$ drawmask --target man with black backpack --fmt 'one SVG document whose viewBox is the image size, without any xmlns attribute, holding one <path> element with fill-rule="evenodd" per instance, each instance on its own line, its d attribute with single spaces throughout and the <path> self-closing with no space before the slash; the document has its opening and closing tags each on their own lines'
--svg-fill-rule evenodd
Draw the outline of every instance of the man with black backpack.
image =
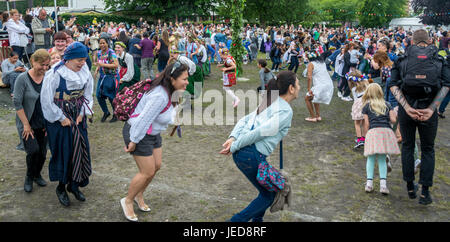
<svg viewBox="0 0 450 242">
<path fill-rule="evenodd" d="M 422 192 L 420 196 L 419 203 L 425 205 L 432 203 L 432 199 L 428 188 L 432 186 L 435 161 L 434 141 L 437 133 L 438 121 L 436 109 L 449 91 L 450 83 L 450 71 L 446 61 L 438 55 L 438 50 L 434 45 L 430 45 L 428 33 L 425 30 L 421 29 L 414 32 L 411 46 L 407 50 L 404 56 L 401 56 L 395 63 L 392 69 L 391 81 L 389 87 L 392 93 L 398 101 L 399 105 L 398 117 L 399 121 L 401 134 L 403 138 L 402 145 L 402 164 L 403 178 L 407 183 L 408 196 L 412 199 L 416 198 L 416 193 L 418 189 L 418 185 L 414 184 L 414 150 L 416 134 L 416 127 L 419 132 L 422 155 L 421 160 L 420 177 L 419 182 L 422 186 Z"/>
</svg>

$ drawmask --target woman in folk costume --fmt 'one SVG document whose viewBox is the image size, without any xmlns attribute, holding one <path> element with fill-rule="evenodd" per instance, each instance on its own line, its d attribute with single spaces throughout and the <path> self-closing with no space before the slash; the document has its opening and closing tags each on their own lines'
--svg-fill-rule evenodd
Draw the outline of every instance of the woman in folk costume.
<svg viewBox="0 0 450 242">
<path fill-rule="evenodd" d="M 192 60 L 185 56 L 183 56 L 181 51 L 177 50 L 174 47 L 170 52 L 170 58 L 168 62 L 169 64 L 174 60 L 179 62 L 187 66 L 188 68 L 189 79 L 188 77 L 189 84 L 186 88 L 186 92 L 187 91 L 195 98 L 199 96 L 201 92 L 201 90 L 196 90 L 195 92 L 195 87 L 194 82 L 198 81 L 199 80 L 195 79 L 194 78 L 197 68 L 197 66 Z M 203 87 L 203 83 L 202 81 L 202 85 Z"/>
<path fill-rule="evenodd" d="M 119 93 L 124 87 L 128 87 L 140 81 L 140 69 L 134 62 L 133 56 L 126 52 L 126 46 L 123 42 L 117 41 L 115 44 L 115 51 L 117 55 L 119 63 L 119 69 L 120 85 L 118 91 Z"/>
<path fill-rule="evenodd" d="M 236 73 L 236 63 L 234 59 L 229 53 L 228 49 L 222 48 L 223 49 L 219 49 L 219 53 L 222 59 L 223 61 L 224 59 L 224 64 L 220 64 L 216 66 L 220 67 L 223 66 L 225 67 L 221 69 L 223 72 L 223 88 L 227 94 L 231 96 L 233 98 L 233 102 L 232 103 L 234 108 L 238 106 L 240 100 L 234 93 L 231 89 L 230 87 L 231 87 L 236 84 L 236 78 L 237 80 Z"/>
<path fill-rule="evenodd" d="M 98 66 L 95 74 L 94 75 L 94 79 L 100 71 L 100 76 L 97 84 L 96 95 L 97 99 L 102 110 L 104 114 L 100 122 L 105 122 L 110 115 L 106 102 L 107 98 L 113 108 L 112 102 L 116 95 L 117 91 L 119 87 L 119 77 L 118 70 L 119 64 L 116 53 L 110 48 L 108 39 L 102 37 L 99 41 L 100 50 L 98 53 L 97 63 L 93 64 Z M 110 122 L 114 122 L 118 120 L 114 115 Z"/>
<path fill-rule="evenodd" d="M 46 127 L 48 140 L 52 156 L 49 165 L 49 175 L 50 181 L 59 181 L 56 191 L 57 196 L 60 202 L 65 206 L 70 206 L 70 201 L 65 187 L 67 184 L 67 191 L 73 193 L 76 199 L 80 201 L 85 201 L 85 196 L 78 188 L 88 185 L 91 172 L 91 162 L 87 129 L 86 115 L 92 115 L 93 97 L 93 78 L 86 62 L 88 55 L 85 47 L 80 42 L 74 42 L 66 48 L 64 55 L 64 60 L 46 73 L 43 82 L 43 86 L 40 98 L 43 114 L 46 121 Z"/>
<path fill-rule="evenodd" d="M 194 83 L 197 82 L 201 82 L 201 87 L 203 87 L 204 78 L 202 69 L 201 64 L 199 58 L 199 47 L 196 42 L 196 37 L 191 33 L 189 37 L 190 42 L 187 47 L 187 56 L 196 66 L 195 72 L 194 74 L 189 76 L 189 84 L 187 88 L 188 92 L 190 93 L 196 97 L 201 94 L 199 93 L 198 93 L 194 95 Z"/>
</svg>

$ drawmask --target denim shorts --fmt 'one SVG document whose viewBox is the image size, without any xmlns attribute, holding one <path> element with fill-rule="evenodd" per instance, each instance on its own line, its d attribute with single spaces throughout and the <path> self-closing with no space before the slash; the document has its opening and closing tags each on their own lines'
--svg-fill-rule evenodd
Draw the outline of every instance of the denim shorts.
<svg viewBox="0 0 450 242">
<path fill-rule="evenodd" d="M 141 156 L 152 156 L 153 152 L 153 149 L 162 147 L 162 138 L 160 134 L 154 135 L 150 135 L 146 134 L 142 140 L 138 143 L 137 142 L 136 147 L 134 151 L 129 153 L 132 155 Z M 124 142 L 127 147 L 130 142 L 130 130 L 131 126 L 126 122 L 123 128 L 123 134 Z"/>
</svg>

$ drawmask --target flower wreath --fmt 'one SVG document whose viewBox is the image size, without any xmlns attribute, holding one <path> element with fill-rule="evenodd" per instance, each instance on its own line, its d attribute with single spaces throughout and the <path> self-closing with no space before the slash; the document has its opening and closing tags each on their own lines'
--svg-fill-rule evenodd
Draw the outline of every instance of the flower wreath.
<svg viewBox="0 0 450 242">
<path fill-rule="evenodd" d="M 360 82 L 365 80 L 369 80 L 369 77 L 363 74 L 364 75 L 358 76 L 350 76 L 348 72 L 345 76 L 347 80 L 352 80 L 354 82 Z"/>
<path fill-rule="evenodd" d="M 316 51 L 310 51 L 306 52 L 306 54 L 308 59 L 317 58 L 320 54 Z"/>
</svg>

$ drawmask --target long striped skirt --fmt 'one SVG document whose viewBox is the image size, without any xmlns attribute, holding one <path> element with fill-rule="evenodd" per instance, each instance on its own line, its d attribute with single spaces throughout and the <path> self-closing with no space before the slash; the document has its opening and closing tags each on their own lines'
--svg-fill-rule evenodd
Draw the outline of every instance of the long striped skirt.
<svg viewBox="0 0 450 242">
<path fill-rule="evenodd" d="M 89 183 L 89 177 L 92 173 L 90 151 L 87 128 L 86 116 L 84 116 L 83 120 L 79 125 L 75 125 L 76 115 L 69 115 L 65 112 L 67 118 L 69 116 L 73 124 L 70 126 L 63 127 L 59 121 L 52 123 L 48 122 L 46 123 L 48 139 L 51 153 L 52 154 L 49 165 L 49 177 L 50 181 L 58 181 L 64 184 L 75 182 L 80 184 L 81 188 L 85 186 Z"/>
</svg>

